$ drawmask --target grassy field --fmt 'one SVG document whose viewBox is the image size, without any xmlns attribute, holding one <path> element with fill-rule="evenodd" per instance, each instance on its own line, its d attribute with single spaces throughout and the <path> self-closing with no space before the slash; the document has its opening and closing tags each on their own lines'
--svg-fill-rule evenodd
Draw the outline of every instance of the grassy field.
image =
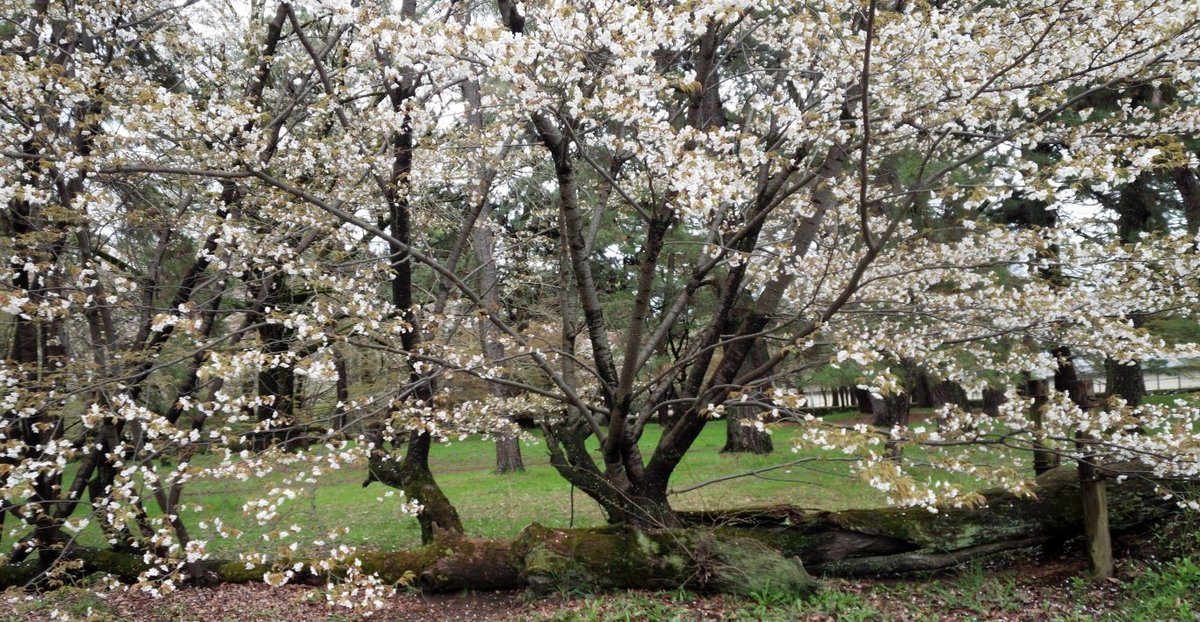
<svg viewBox="0 0 1200 622">
<path fill-rule="evenodd" d="M 245 533 L 239 541 L 212 540 L 209 547 L 218 555 L 263 548 L 260 536 L 265 531 L 276 532 L 293 524 L 301 526 L 306 534 L 321 534 L 343 526 L 350 530 L 338 542 L 373 549 L 404 548 L 419 544 L 420 534 L 416 520 L 399 512 L 401 496 L 378 482 L 364 488 L 365 468 L 326 471 L 315 484 L 292 485 L 300 494 L 282 507 L 280 518 L 264 529 L 242 513 L 243 503 L 278 486 L 295 471 L 278 471 L 263 478 L 246 481 L 198 481 L 189 486 L 185 502 L 203 506 L 203 518 L 219 517 L 225 524 Z M 535 433 L 536 441 L 522 446 L 526 472 L 501 476 L 494 473 L 494 448 L 490 441 L 474 438 L 434 446 L 430 462 L 437 480 L 458 510 L 470 535 L 493 537 L 513 536 L 532 521 L 555 527 L 602 525 L 603 519 L 599 506 L 584 494 L 575 490 L 550 467 L 546 447 Z M 807 463 L 762 474 L 721 482 L 672 497 L 673 504 L 680 509 L 724 508 L 777 503 L 824 509 L 882 505 L 882 496 L 849 475 L 845 462 Z M 676 472 L 672 485 L 679 488 L 720 477 L 788 462 L 803 456 L 790 450 L 794 428 L 780 427 L 775 433 L 776 453 L 765 456 L 720 454 L 725 439 L 723 424 L 707 427 Z M 649 427 L 641 445 L 648 452 L 658 440 L 660 428 Z M 195 525 L 201 517 L 193 514 L 188 522 Z M 84 541 L 97 536 L 85 532 Z"/>
<path fill-rule="evenodd" d="M 302 552 L 318 553 L 320 548 L 304 544 L 338 528 L 349 529 L 336 542 L 369 549 L 403 549 L 419 544 L 420 534 L 416 520 L 400 512 L 401 494 L 377 482 L 363 488 L 365 467 L 324 472 L 314 483 L 286 484 L 302 468 L 298 465 L 246 481 L 201 480 L 188 484 L 183 503 L 202 506 L 203 511 L 184 510 L 193 538 L 209 540 L 209 551 L 223 558 L 242 552 L 270 552 L 274 548 L 263 543 L 262 535 L 299 525 Z M 604 522 L 599 506 L 583 493 L 575 490 L 550 467 L 546 447 L 535 432 L 533 441 L 522 446 L 527 471 L 503 476 L 494 473 L 494 448 L 490 441 L 475 438 L 435 445 L 430 459 L 435 477 L 459 512 L 470 536 L 511 537 L 533 521 L 552 527 L 593 526 Z M 809 462 L 721 482 L 672 496 L 673 507 L 686 510 L 721 509 L 755 505 L 782 504 L 827 510 L 884 505 L 883 496 L 852 476 L 845 461 Z M 707 426 L 676 472 L 671 484 L 675 489 L 818 455 L 812 452 L 794 453 L 791 448 L 797 427 L 782 424 L 774 429 L 775 452 L 769 456 L 720 454 L 725 441 L 724 423 Z M 245 503 L 285 484 L 299 494 L 282 506 L 278 517 L 262 527 L 242 510 Z M 210 525 L 214 518 L 243 533 L 240 538 L 222 539 Z M 661 430 L 651 425 L 640 443 L 647 455 L 658 440 Z M 99 530 L 92 525 L 79 536 L 83 544 L 101 545 Z M 208 528 L 198 527 L 202 519 L 210 523 Z"/>
<path fill-rule="evenodd" d="M 243 511 L 243 504 L 285 484 L 301 468 L 297 466 L 246 481 L 202 480 L 189 484 L 183 502 L 202 506 L 204 512 L 184 511 L 194 539 L 208 539 L 210 551 L 219 558 L 252 551 L 269 553 L 274 548 L 263 543 L 262 535 L 299 525 L 302 553 L 318 553 L 320 548 L 304 544 L 336 529 L 349 529 L 336 542 L 369 549 L 404 549 L 419 544 L 420 534 L 416 520 L 400 512 L 401 495 L 378 482 L 364 488 L 365 467 L 326 471 L 313 483 L 287 485 L 299 494 L 281 507 L 279 518 L 262 527 Z M 552 527 L 593 526 L 604 522 L 599 508 L 587 495 L 573 489 L 549 466 L 546 448 L 535 432 L 535 442 L 522 445 L 526 472 L 502 476 L 494 473 L 494 448 L 490 441 L 475 438 L 435 445 L 430 456 L 435 477 L 459 512 L 470 536 L 511 537 L 533 521 Z M 754 505 L 783 504 L 828 510 L 885 505 L 883 496 L 851 475 L 846 462 L 808 462 L 756 475 L 724 481 L 671 497 L 676 509 L 724 509 Z M 774 428 L 775 453 L 766 456 L 720 454 L 725 438 L 724 422 L 708 425 L 676 471 L 671 487 L 678 489 L 726 476 L 819 455 L 813 452 L 794 453 L 791 449 L 796 426 L 780 424 Z M 200 521 L 216 519 L 243 533 L 239 539 L 223 539 L 211 528 L 198 528 Z M 647 456 L 659 439 L 660 428 L 649 425 L 640 444 Z M 79 537 L 84 544 L 102 544 L 96 527 L 89 527 Z M 831 419 L 857 418 L 857 413 L 843 413 Z M 1174 399 L 1178 396 L 1151 396 L 1154 401 Z M 920 457 L 920 452 L 910 449 L 905 456 Z M 957 482 L 974 488 L 973 483 L 958 477 Z"/>
</svg>

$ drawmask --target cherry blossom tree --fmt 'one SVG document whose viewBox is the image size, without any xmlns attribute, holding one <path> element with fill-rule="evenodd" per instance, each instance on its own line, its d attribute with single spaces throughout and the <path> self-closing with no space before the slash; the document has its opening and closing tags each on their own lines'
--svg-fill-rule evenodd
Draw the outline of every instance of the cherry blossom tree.
<svg viewBox="0 0 1200 622">
<path fill-rule="evenodd" d="M 1069 352 L 1126 362 L 1197 355 L 1195 346 L 1163 344 L 1129 318 L 1195 309 L 1198 259 L 1190 233 L 1097 242 L 1062 221 L 1014 228 L 981 216 L 1014 195 L 1054 206 L 1078 201 L 1083 188 L 1116 190 L 1150 173 L 1172 174 L 1186 202 L 1195 155 L 1175 146 L 1197 130 L 1197 6 L 1191 0 L 958 2 L 566 2 L 302 2 L 235 6 L 206 2 L 0 3 L 4 82 L 0 89 L 0 198 L 5 202 L 3 383 L 4 507 L 15 542 L 10 564 L 36 552 L 41 571 L 51 571 L 86 521 L 98 522 L 112 546 L 146 553 L 155 586 L 202 572 L 206 539 L 224 527 L 185 524 L 184 485 L 198 478 L 256 478 L 281 465 L 306 465 L 289 486 L 329 469 L 358 466 L 401 491 L 426 540 L 463 526 L 429 469 L 429 447 L 439 439 L 478 432 L 514 439 L 513 413 L 536 412 L 554 468 L 616 521 L 672 528 L 671 476 L 702 430 L 729 409 L 751 405 L 802 421 L 801 442 L 857 459 L 856 472 L 899 504 L 930 508 L 979 502 L 973 491 L 915 474 L 886 446 L 921 445 L 939 454 L 935 467 L 1030 493 L 1028 473 L 995 465 L 1040 448 L 1083 463 L 1138 459 L 1157 477 L 1196 476 L 1195 408 L 1091 404 L 1058 388 L 1037 409 L 1013 394 L 996 418 L 947 408 L 938 427 L 844 428 L 809 418 L 790 380 L 802 370 L 853 361 L 879 397 L 901 391 L 893 362 L 907 361 L 969 388 L 994 378 L 1061 374 Z M 380 355 L 390 383 L 377 394 L 349 395 L 346 353 Z M 533 321 L 515 321 L 519 288 L 504 276 L 551 285 L 558 299 Z M 1124 103 L 1096 114 L 1094 97 L 1166 84 L 1172 103 L 1150 107 Z M 246 512 L 269 524 L 296 491 L 285 486 L 246 503 Z M 319 390 L 336 391 L 335 405 L 302 422 L 296 404 Z M 488 396 L 468 402 L 455 397 L 454 383 L 468 377 L 487 383 Z M 637 445 L 648 426 L 662 422 L 662 435 L 648 455 Z M 286 581 L 302 569 L 269 569 L 270 582 Z M 324 538 L 284 528 L 275 539 Z"/>
</svg>

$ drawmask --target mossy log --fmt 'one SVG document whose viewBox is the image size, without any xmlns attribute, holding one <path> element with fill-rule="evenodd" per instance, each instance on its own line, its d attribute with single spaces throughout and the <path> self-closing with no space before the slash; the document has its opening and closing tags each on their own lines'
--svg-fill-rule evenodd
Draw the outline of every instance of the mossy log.
<svg viewBox="0 0 1200 622">
<path fill-rule="evenodd" d="M 817 584 L 805 571 L 805 566 L 825 575 L 882 574 L 937 570 L 987 555 L 1067 539 L 1083 533 L 1082 504 L 1076 471 L 1061 468 L 1040 476 L 1037 498 L 1021 498 L 999 491 L 986 492 L 986 508 L 946 508 L 934 513 L 924 509 L 883 508 L 818 513 L 785 506 L 713 512 L 680 513 L 688 527 L 654 532 L 619 525 L 590 529 L 553 529 L 533 523 L 514 539 L 475 539 L 440 531 L 431 544 L 409 551 L 360 553 L 357 557 L 361 570 L 392 584 L 406 583 L 433 592 L 516 589 L 555 590 L 644 588 L 663 589 L 685 588 L 700 591 L 747 594 L 767 590 L 806 593 Z M 1131 478 L 1108 480 L 1111 529 L 1130 529 L 1164 517 L 1176 509 L 1147 479 Z M 64 559 L 75 561 L 74 574 L 104 572 L 132 582 L 146 569 L 141 556 L 73 547 L 64 553 Z M 189 569 L 197 582 L 247 582 L 263 580 L 264 573 L 311 560 L 281 560 L 270 567 L 247 568 L 244 562 L 207 560 Z M 24 585 L 37 579 L 37 566 L 28 563 L 0 566 L 0 585 Z M 323 583 L 328 577 L 300 573 L 296 580 Z"/>
<path fill-rule="evenodd" d="M 984 491 L 987 506 L 974 508 L 942 508 L 936 513 L 920 508 L 855 509 L 836 512 L 813 512 L 785 506 L 726 511 L 682 513 L 686 524 L 711 526 L 726 534 L 756 538 L 787 555 L 799 557 L 814 572 L 829 575 L 883 574 L 935 570 L 960 564 L 970 559 L 1051 542 L 1060 542 L 1084 533 L 1083 505 L 1077 472 L 1072 468 L 1059 468 L 1039 476 L 1036 497 L 1018 497 L 1000 490 Z M 1123 473 L 1145 472 L 1133 465 L 1106 468 L 1110 528 L 1119 531 L 1137 527 L 1169 515 L 1178 508 L 1174 501 L 1163 499 L 1154 481 L 1134 476 L 1120 481 L 1110 478 Z"/>
<path fill-rule="evenodd" d="M 440 533 L 433 543 L 411 551 L 361 553 L 351 560 L 363 574 L 376 575 L 385 583 L 413 585 L 429 592 L 504 590 L 530 588 L 539 591 L 564 591 L 581 589 L 684 588 L 700 591 L 748 595 L 768 589 L 803 595 L 815 590 L 817 583 L 796 559 L 788 559 L 759 540 L 720 534 L 711 529 L 682 529 L 653 532 L 619 526 L 591 529 L 553 529 L 533 523 L 514 539 L 474 539 L 447 532 Z M 192 566 L 193 580 L 199 583 L 232 583 L 261 581 L 266 573 L 304 564 L 305 569 L 295 575 L 296 582 L 323 584 L 330 577 L 306 572 L 316 561 L 291 559 L 248 568 L 244 562 L 206 560 Z M 138 555 L 75 547 L 63 553 L 64 574 L 75 576 L 101 571 L 131 583 L 149 568 Z M 31 563 L 0 566 L 0 583 L 6 586 L 32 584 L 39 579 L 36 565 Z M 329 571 L 334 575 L 342 575 L 347 565 Z"/>
</svg>

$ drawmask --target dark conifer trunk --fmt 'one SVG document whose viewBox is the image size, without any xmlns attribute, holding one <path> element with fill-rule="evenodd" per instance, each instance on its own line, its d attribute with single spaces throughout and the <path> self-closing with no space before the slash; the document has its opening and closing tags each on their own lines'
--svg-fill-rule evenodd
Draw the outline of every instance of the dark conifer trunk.
<svg viewBox="0 0 1200 622">
<path fill-rule="evenodd" d="M 983 412 L 989 416 L 996 417 L 1000 415 L 1000 408 L 1007 400 L 1004 390 L 991 387 L 987 387 L 982 391 Z"/>
<path fill-rule="evenodd" d="M 868 390 L 856 387 L 853 390 L 854 397 L 859 413 L 864 414 L 873 414 L 874 410 L 873 408 L 871 395 Z"/>
<path fill-rule="evenodd" d="M 1121 364 L 1111 359 L 1105 360 L 1107 392 L 1111 395 L 1121 396 L 1130 406 L 1139 406 L 1146 393 L 1143 370 L 1139 362 L 1128 364 Z"/>
<path fill-rule="evenodd" d="M 734 404 L 727 408 L 728 415 L 726 441 L 721 453 L 744 453 L 767 454 L 773 452 L 773 444 L 771 436 L 767 431 L 755 425 L 763 410 L 762 406 L 751 404 L 742 405 Z M 757 338 L 743 364 L 743 371 L 754 369 L 768 362 L 769 354 L 766 342 Z M 748 392 L 749 400 L 762 402 L 765 398 L 762 387 L 758 387 Z"/>
<path fill-rule="evenodd" d="M 334 418 L 333 424 L 336 430 L 344 433 L 347 424 L 346 415 L 347 404 L 349 401 L 349 381 L 347 368 L 345 358 L 335 352 L 334 355 L 334 364 L 337 377 L 335 390 L 337 403 L 335 407 Z"/>
<path fill-rule="evenodd" d="M 874 426 L 889 430 L 896 426 L 905 427 L 909 425 L 911 397 L 908 393 L 895 393 L 884 396 L 871 396 L 871 402 Z M 902 449 L 892 441 L 888 441 L 887 448 L 889 455 L 898 458 Z"/>
<path fill-rule="evenodd" d="M 947 404 L 952 404 L 960 407 L 965 408 L 967 404 L 967 398 L 966 391 L 959 384 L 949 380 L 945 380 L 940 382 L 930 382 L 930 393 L 931 397 L 929 406 L 932 408 L 940 408 Z"/>
<path fill-rule="evenodd" d="M 521 453 L 519 437 L 513 435 L 504 435 L 495 440 L 496 458 L 496 473 L 503 474 L 521 472 L 525 470 Z"/>
</svg>

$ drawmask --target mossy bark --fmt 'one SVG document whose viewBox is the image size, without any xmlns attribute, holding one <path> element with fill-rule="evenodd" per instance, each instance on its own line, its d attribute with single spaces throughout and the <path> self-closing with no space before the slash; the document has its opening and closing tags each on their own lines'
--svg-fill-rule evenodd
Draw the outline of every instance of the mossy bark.
<svg viewBox="0 0 1200 622">
<path fill-rule="evenodd" d="M 653 532 L 623 527 L 560 530 L 533 524 L 512 540 L 473 539 L 450 533 L 440 533 L 433 543 L 412 551 L 362 553 L 340 566 L 316 575 L 304 571 L 297 574 L 296 581 L 323 583 L 332 575 L 339 576 L 353 563 L 361 572 L 392 584 L 408 584 L 430 592 L 505 590 L 527 588 L 542 591 L 562 591 L 583 589 L 684 588 L 700 591 L 748 595 L 768 589 L 799 595 L 809 594 L 818 587 L 797 559 L 789 559 L 762 542 L 745 537 L 719 534 L 716 530 L 699 528 Z M 139 555 L 74 547 L 62 555 L 71 576 L 101 571 L 131 583 L 148 568 Z M 197 565 L 194 580 L 199 583 L 243 583 L 263 580 L 264 574 L 300 564 L 311 566 L 315 560 L 289 559 L 249 568 L 242 562 L 206 561 Z M 0 585 L 27 585 L 39 575 L 36 563 L 0 566 Z"/>
<path fill-rule="evenodd" d="M 984 491 L 987 507 L 971 508 L 941 508 L 936 514 L 921 508 L 856 509 L 837 512 L 810 512 L 785 506 L 718 512 L 680 513 L 686 523 L 718 526 L 723 532 L 757 538 L 790 556 L 800 557 L 810 569 L 824 574 L 843 575 L 908 572 L 951 567 L 970 559 L 1012 549 L 1062 541 L 1084 533 L 1084 512 L 1078 476 L 1074 468 L 1057 468 L 1038 478 L 1037 497 L 1016 497 L 1000 490 Z M 1130 529 L 1165 517 L 1178 509 L 1175 503 L 1161 498 L 1153 481 L 1139 476 L 1147 471 L 1134 465 L 1115 465 L 1103 469 L 1108 484 L 1109 524 L 1113 530 Z M 1119 483 L 1114 475 L 1133 475 Z"/>
<path fill-rule="evenodd" d="M 369 461 L 370 475 L 364 486 L 376 480 L 403 491 L 407 497 L 417 501 L 421 506 L 417 516 L 424 544 L 432 543 L 440 531 L 462 534 L 463 530 L 462 522 L 456 510 L 434 479 L 428 464 L 429 445 L 432 441 L 428 434 L 414 432 L 410 434 L 405 453 L 401 458 L 382 449 L 376 449 Z M 382 441 L 377 441 L 377 447 L 381 446 Z"/>
</svg>

